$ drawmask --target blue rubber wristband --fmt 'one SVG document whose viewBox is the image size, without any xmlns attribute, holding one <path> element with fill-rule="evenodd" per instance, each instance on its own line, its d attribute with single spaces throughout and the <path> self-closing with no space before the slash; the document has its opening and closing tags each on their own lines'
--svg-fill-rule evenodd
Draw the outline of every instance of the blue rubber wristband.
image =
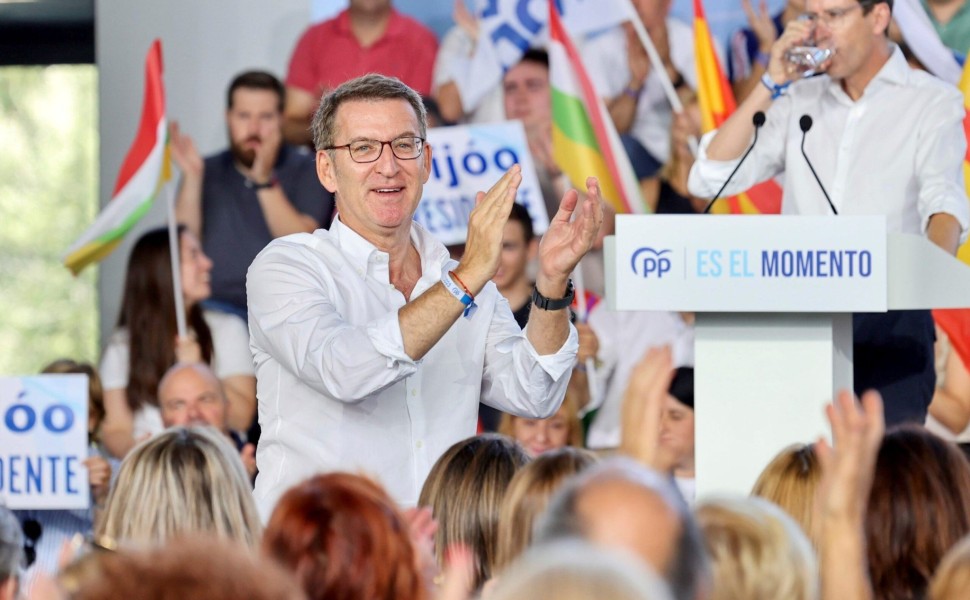
<svg viewBox="0 0 970 600">
<path fill-rule="evenodd" d="M 767 72 L 761 76 L 761 82 L 771 93 L 772 100 L 775 100 L 786 92 L 791 83 L 790 81 L 780 85 L 776 84 L 771 78 Z"/>
<path fill-rule="evenodd" d="M 452 278 L 447 272 L 443 273 L 441 281 L 448 292 L 463 304 L 465 308 L 463 315 L 469 319 L 477 308 L 473 297 L 466 293 Z"/>
</svg>

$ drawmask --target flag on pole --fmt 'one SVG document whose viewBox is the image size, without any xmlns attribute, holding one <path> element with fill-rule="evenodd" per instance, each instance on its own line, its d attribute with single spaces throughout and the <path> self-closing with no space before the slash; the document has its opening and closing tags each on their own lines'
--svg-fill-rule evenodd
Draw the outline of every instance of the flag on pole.
<svg viewBox="0 0 970 600">
<path fill-rule="evenodd" d="M 642 198 L 636 177 L 611 119 L 602 100 L 595 91 L 575 46 L 562 24 L 554 0 L 550 0 L 550 43 L 549 48 L 552 113 L 553 158 L 576 189 L 585 190 L 586 177 L 594 176 L 598 179 L 603 198 L 619 213 L 644 213 L 649 212 Z"/>
<path fill-rule="evenodd" d="M 149 209 L 164 184 L 171 179 L 171 168 L 167 145 L 167 125 L 162 77 L 162 60 L 161 41 L 156 39 L 148 51 L 145 66 L 145 85 L 142 112 L 137 134 L 122 163 L 111 199 L 93 223 L 70 247 L 63 258 L 63 264 L 76 275 L 88 265 L 103 259 L 115 249 L 126 234 Z"/>
<path fill-rule="evenodd" d="M 698 83 L 698 99 L 702 120 L 702 132 L 706 133 L 719 127 L 736 109 L 735 98 L 714 49 L 714 43 L 706 19 L 701 0 L 694 0 L 694 36 Z M 723 200 L 712 207 L 712 213 L 751 214 L 776 214 L 780 212 L 782 191 L 779 185 L 772 179 L 758 184 L 746 191 Z"/>
<path fill-rule="evenodd" d="M 949 339 L 953 349 L 961 359 L 965 367 L 970 371 L 970 309 L 950 309 L 940 310 L 932 310 L 934 321 L 946 334 Z M 965 183 L 968 195 L 970 195 L 970 60 L 963 67 L 962 75 L 959 81 L 959 87 L 964 95 L 964 104 L 966 112 L 963 123 L 964 131 L 968 141 L 968 148 L 964 154 L 963 168 Z M 956 257 L 970 266 L 970 240 L 959 247 Z"/>
</svg>

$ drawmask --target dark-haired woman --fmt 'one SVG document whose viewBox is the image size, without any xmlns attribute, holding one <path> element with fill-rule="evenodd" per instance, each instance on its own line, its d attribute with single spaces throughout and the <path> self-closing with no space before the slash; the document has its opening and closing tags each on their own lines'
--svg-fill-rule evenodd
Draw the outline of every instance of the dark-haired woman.
<svg viewBox="0 0 970 600">
<path fill-rule="evenodd" d="M 183 338 L 178 337 L 168 230 L 163 228 L 149 231 L 138 240 L 129 259 L 121 308 L 117 326 L 105 350 L 100 367 L 104 390 L 105 419 L 102 428 L 102 442 L 113 455 L 121 458 L 140 440 L 162 430 L 163 426 L 157 400 L 158 383 L 167 369 L 177 362 L 203 362 L 209 364 L 221 381 L 229 401 L 229 424 L 231 429 L 244 432 L 251 423 L 255 410 L 255 380 L 246 324 L 236 316 L 202 309 L 200 303 L 212 294 L 208 278 L 213 264 L 203 252 L 198 239 L 184 228 L 179 227 L 182 291 L 189 335 Z"/>
</svg>

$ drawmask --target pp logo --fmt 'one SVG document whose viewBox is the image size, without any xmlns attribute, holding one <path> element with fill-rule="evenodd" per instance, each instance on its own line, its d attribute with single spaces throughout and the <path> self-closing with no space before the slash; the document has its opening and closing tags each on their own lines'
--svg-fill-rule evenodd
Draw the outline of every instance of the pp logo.
<svg viewBox="0 0 970 600">
<path fill-rule="evenodd" d="M 670 249 L 659 250 L 647 247 L 643 247 L 634 252 L 631 259 L 631 267 L 634 273 L 648 279 L 653 274 L 659 279 L 671 270 L 671 261 L 668 255 L 672 252 Z"/>
</svg>

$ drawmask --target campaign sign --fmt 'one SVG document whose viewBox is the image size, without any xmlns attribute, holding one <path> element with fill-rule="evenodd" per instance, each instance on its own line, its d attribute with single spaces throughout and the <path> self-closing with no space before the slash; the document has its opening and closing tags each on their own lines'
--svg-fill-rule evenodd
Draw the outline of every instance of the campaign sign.
<svg viewBox="0 0 970 600">
<path fill-rule="evenodd" d="M 12 509 L 85 509 L 89 507 L 90 494 L 86 469 L 82 462 L 87 458 L 88 436 L 88 377 L 80 374 L 52 374 L 20 377 L 0 377 L 0 503 Z"/>
<path fill-rule="evenodd" d="M 617 217 L 615 255 L 616 309 L 621 310 L 676 310 L 708 312 L 883 312 L 887 310 L 887 260 L 885 216 L 781 216 L 621 215 Z"/>
<path fill-rule="evenodd" d="M 492 124 L 445 127 L 428 129 L 428 143 L 432 148 L 432 164 L 430 177 L 423 190 L 423 196 L 413 218 L 445 245 L 463 244 L 466 240 L 468 217 L 474 207 L 477 192 L 489 190 L 513 164 L 519 163 L 522 168 L 522 181 L 518 189 L 516 201 L 528 208 L 536 235 L 546 232 L 549 222 L 532 158 L 528 150 L 523 127 L 518 120 Z"/>
</svg>

